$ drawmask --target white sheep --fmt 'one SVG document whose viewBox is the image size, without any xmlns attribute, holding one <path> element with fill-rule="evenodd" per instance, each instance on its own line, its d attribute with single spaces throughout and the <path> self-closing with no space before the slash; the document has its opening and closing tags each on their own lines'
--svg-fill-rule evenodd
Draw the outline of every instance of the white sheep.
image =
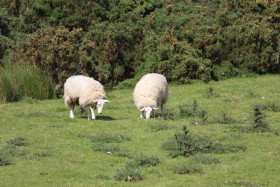
<svg viewBox="0 0 280 187">
<path fill-rule="evenodd" d="M 141 116 L 139 117 L 143 118 L 143 114 L 145 111 L 146 118 L 150 118 L 151 112 L 153 112 L 153 117 L 155 117 L 154 112 L 154 110 L 158 110 L 158 106 L 161 106 L 161 111 L 163 116 L 163 104 L 167 103 L 169 93 L 168 88 L 168 84 L 166 79 L 163 75 L 155 73 L 151 73 L 143 76 L 138 82 L 135 87 L 133 95 L 134 99 L 134 102 L 137 107 L 141 112 Z"/>
<path fill-rule="evenodd" d="M 75 105 L 79 105 L 83 107 L 89 107 L 88 117 L 88 121 L 89 120 L 95 119 L 93 108 L 97 108 L 99 114 L 102 114 L 103 108 L 105 103 L 110 102 L 106 100 L 106 95 L 102 84 L 92 78 L 80 75 L 78 76 L 72 76 L 67 79 L 64 85 L 64 99 L 66 106 L 68 106 L 70 110 L 70 118 L 74 118 L 74 109 Z"/>
</svg>

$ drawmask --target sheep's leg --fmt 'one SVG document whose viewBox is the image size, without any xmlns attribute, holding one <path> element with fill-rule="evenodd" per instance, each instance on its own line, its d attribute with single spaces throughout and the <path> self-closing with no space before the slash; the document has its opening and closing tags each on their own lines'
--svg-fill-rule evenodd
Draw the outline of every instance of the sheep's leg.
<svg viewBox="0 0 280 187">
<path fill-rule="evenodd" d="M 141 111 L 140 119 L 141 118 L 143 118 L 143 113 L 145 112 Z"/>
<path fill-rule="evenodd" d="M 71 105 L 69 106 L 70 110 L 70 118 L 74 118 L 74 109 L 75 105 Z"/>
<path fill-rule="evenodd" d="M 155 112 L 154 108 L 152 111 L 153 115 L 153 118 L 155 118 L 155 114 L 154 110 Z"/>
<path fill-rule="evenodd" d="M 164 117 L 163 104 L 161 106 L 161 113 L 162 117 Z"/>
<path fill-rule="evenodd" d="M 95 118 L 95 116 L 93 108 L 91 106 L 89 107 L 88 120 L 96 119 Z"/>
</svg>

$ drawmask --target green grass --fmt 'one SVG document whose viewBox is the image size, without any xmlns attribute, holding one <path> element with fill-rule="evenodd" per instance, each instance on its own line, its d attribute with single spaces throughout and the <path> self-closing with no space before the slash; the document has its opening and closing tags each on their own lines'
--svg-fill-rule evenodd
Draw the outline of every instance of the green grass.
<svg viewBox="0 0 280 187">
<path fill-rule="evenodd" d="M 280 103 L 280 76 L 270 75 L 257 77 L 232 79 L 218 82 L 203 83 L 197 82 L 191 85 L 170 85 L 170 97 L 166 107 L 169 108 L 169 114 L 173 118 L 139 119 L 140 113 L 133 104 L 132 97 L 133 89 L 119 90 L 107 92 L 109 102 L 105 107 L 102 115 L 96 115 L 97 119 L 92 121 L 87 121 L 87 113 L 81 113 L 77 107 L 75 119 L 69 119 L 69 112 L 62 99 L 57 99 L 41 101 L 35 100 L 31 102 L 27 100 L 0 105 L 0 155 L 3 163 L 0 167 L 0 186 L 143 186 L 280 186 L 280 167 L 279 163 L 280 153 L 280 138 L 273 131 L 261 132 L 247 132 L 231 127 L 232 125 L 250 127 L 254 122 L 254 108 L 256 104 L 270 107 L 260 107 L 270 128 L 276 130 L 280 130 L 280 114 L 278 110 L 272 110 L 271 102 Z M 187 157 L 179 156 L 172 158 L 169 152 L 161 147 L 167 141 L 180 131 L 185 124 L 193 137 L 207 137 L 213 142 L 225 145 L 238 145 L 246 147 L 246 150 L 234 152 L 218 153 L 209 152 L 192 155 Z M 196 99 L 199 109 L 207 111 L 207 124 L 192 124 L 198 116 L 180 116 L 180 105 L 193 103 Z M 205 95 L 205 91 L 211 86 L 218 97 Z M 116 153 L 107 150 L 108 147 L 120 151 Z M 155 163 L 157 164 L 130 164 L 128 163 Z M 160 112 L 156 112 L 159 117 Z"/>
</svg>

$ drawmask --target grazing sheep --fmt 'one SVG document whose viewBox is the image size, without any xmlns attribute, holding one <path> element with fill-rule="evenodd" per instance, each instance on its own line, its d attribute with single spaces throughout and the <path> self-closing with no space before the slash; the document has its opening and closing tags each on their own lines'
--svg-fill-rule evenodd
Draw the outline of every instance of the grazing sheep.
<svg viewBox="0 0 280 187">
<path fill-rule="evenodd" d="M 158 110 L 158 106 L 161 106 L 161 111 L 163 116 L 163 104 L 167 103 L 169 93 L 168 90 L 168 84 L 166 79 L 163 75 L 155 73 L 151 73 L 143 76 L 138 82 L 135 87 L 133 95 L 134 99 L 134 102 L 137 107 L 141 112 L 141 116 L 139 117 L 143 118 L 143 114 L 145 111 L 146 118 L 150 118 L 151 112 L 153 112 L 153 117 L 155 117 L 154 112 L 154 110 Z"/>
<path fill-rule="evenodd" d="M 72 76 L 66 80 L 65 84 L 64 85 L 64 99 L 66 106 L 68 106 L 70 110 L 70 118 L 74 118 L 74 109 L 75 105 L 79 105 L 83 107 L 85 107 L 89 106 L 88 119 L 88 120 L 95 119 L 93 108 L 97 108 L 99 114 L 102 114 L 103 108 L 105 103 L 110 102 L 106 100 L 106 95 L 103 87 L 101 83 L 97 81 L 92 78 L 80 75 L 78 76 Z"/>
</svg>

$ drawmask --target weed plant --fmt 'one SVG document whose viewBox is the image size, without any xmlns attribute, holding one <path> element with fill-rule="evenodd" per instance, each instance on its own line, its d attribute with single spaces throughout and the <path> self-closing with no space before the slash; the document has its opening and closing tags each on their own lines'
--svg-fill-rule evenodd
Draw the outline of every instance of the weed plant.
<svg viewBox="0 0 280 187">
<path fill-rule="evenodd" d="M 121 180 L 131 182 L 139 181 L 144 179 L 144 176 L 143 176 L 141 171 L 139 170 L 138 166 L 133 163 L 129 163 L 128 165 L 127 163 L 123 169 L 118 169 L 116 175 L 114 177 L 116 180 L 121 181 Z"/>
<path fill-rule="evenodd" d="M 174 128 L 175 128 L 175 126 L 167 125 L 165 122 L 164 124 L 160 124 L 152 125 L 150 127 L 150 131 L 152 132 L 156 132 L 160 131 L 167 130 Z"/>
<path fill-rule="evenodd" d="M 125 140 L 131 140 L 131 138 L 127 136 L 119 134 L 112 134 L 108 133 L 104 133 L 96 136 L 92 136 L 91 139 L 92 142 L 107 143 L 119 143 L 124 141 Z"/>
<path fill-rule="evenodd" d="M 220 160 L 218 158 L 208 155 L 197 154 L 191 157 L 191 162 L 193 162 L 199 164 L 205 164 L 203 165 L 210 164 L 216 164 L 220 163 Z"/>
<path fill-rule="evenodd" d="M 128 150 L 121 148 L 118 146 L 113 145 L 109 144 L 99 143 L 98 144 L 94 144 L 92 147 L 92 150 L 96 151 L 103 152 L 114 155 L 119 156 L 131 158 L 132 156 Z"/>
<path fill-rule="evenodd" d="M 252 89 L 248 89 L 245 95 L 246 97 L 251 98 L 255 98 L 260 96 L 256 91 Z"/>
<path fill-rule="evenodd" d="M 196 165 L 192 164 L 186 164 L 184 163 L 179 165 L 173 169 L 173 172 L 177 174 L 186 174 L 197 173 L 201 173 L 203 171 L 202 168 Z"/>
<path fill-rule="evenodd" d="M 280 103 L 279 105 L 277 101 L 268 101 L 264 103 L 259 105 L 259 108 L 262 110 L 266 110 L 276 112 L 280 112 Z"/>
</svg>

